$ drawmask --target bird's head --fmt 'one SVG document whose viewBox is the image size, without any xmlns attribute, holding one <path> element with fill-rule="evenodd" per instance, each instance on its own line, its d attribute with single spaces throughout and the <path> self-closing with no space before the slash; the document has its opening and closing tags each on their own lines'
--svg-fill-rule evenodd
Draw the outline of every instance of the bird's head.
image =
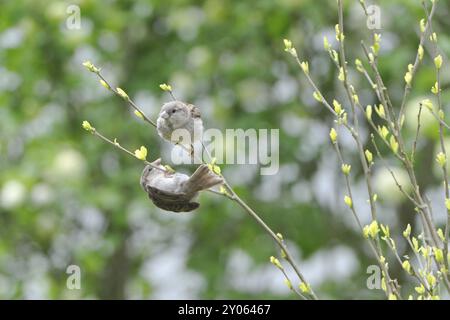
<svg viewBox="0 0 450 320">
<path fill-rule="evenodd" d="M 189 110 L 186 104 L 180 101 L 170 101 L 172 102 L 165 103 L 162 108 L 159 116 L 169 122 L 175 128 L 182 127 L 185 123 L 189 121 L 190 117 Z"/>
<path fill-rule="evenodd" d="M 151 161 L 151 165 L 146 165 L 141 175 L 141 179 L 140 181 L 141 185 L 144 189 L 145 191 L 145 185 L 146 181 L 155 171 L 159 171 L 160 170 L 154 168 L 156 167 L 160 167 L 158 168 L 164 169 L 164 168 L 161 164 L 161 158 L 158 158 L 158 159 L 152 162 Z"/>
</svg>

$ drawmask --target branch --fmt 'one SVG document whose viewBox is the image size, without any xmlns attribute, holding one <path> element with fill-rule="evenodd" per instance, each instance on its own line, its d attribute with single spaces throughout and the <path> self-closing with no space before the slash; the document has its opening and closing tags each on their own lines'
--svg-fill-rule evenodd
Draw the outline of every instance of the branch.
<svg viewBox="0 0 450 320">
<path fill-rule="evenodd" d="M 221 193 L 213 190 L 208 190 L 214 193 L 224 196 L 237 203 L 247 214 L 253 218 L 255 222 L 261 226 L 280 248 L 282 253 L 284 253 L 284 257 L 290 266 L 291 266 L 301 282 L 301 284 L 304 284 L 309 291 L 303 293 L 308 295 L 308 298 L 316 300 L 318 299 L 316 295 L 308 283 L 295 262 L 285 242 L 278 236 L 275 233 L 260 217 L 254 210 L 247 205 L 247 203 L 240 198 L 223 176 L 224 185 L 228 192 Z M 90 71 L 97 75 L 100 79 L 100 83 L 106 88 L 118 96 L 127 101 L 132 108 L 148 123 L 156 129 L 155 122 L 148 118 L 143 112 L 129 97 L 121 88 L 113 89 L 104 77 L 100 74 L 100 69 L 96 67 L 90 62 L 86 61 L 83 65 Z M 105 141 L 115 146 L 129 154 L 134 156 L 134 154 L 100 134 L 93 127 L 93 133 Z M 175 98 L 170 87 L 166 85 L 168 90 L 161 88 L 165 91 L 169 91 L 169 92 L 174 100 Z M 201 158 L 201 163 L 205 163 Z M 298 294 L 297 290 L 293 291 Z M 146 163 L 151 165 L 150 163 L 146 162 Z"/>
</svg>

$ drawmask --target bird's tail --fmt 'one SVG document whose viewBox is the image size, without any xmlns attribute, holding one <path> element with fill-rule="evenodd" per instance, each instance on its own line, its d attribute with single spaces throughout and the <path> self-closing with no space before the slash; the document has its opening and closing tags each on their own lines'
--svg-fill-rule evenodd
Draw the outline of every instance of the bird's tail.
<svg viewBox="0 0 450 320">
<path fill-rule="evenodd" d="M 185 189 L 186 190 L 193 193 L 207 189 L 217 185 L 223 183 L 223 179 L 219 176 L 210 170 L 207 165 L 203 164 L 202 163 L 186 182 Z"/>
</svg>

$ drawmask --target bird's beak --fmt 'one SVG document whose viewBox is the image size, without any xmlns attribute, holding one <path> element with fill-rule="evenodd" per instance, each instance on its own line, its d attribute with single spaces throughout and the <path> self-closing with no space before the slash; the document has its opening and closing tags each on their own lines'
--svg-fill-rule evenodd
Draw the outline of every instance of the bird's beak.
<svg viewBox="0 0 450 320">
<path fill-rule="evenodd" d="M 151 163 L 152 165 L 157 166 L 161 165 L 161 158 L 159 158 L 157 159 Z"/>
<path fill-rule="evenodd" d="M 165 111 L 163 111 L 160 116 L 164 119 L 165 119 L 169 118 L 169 116 L 167 112 Z"/>
</svg>

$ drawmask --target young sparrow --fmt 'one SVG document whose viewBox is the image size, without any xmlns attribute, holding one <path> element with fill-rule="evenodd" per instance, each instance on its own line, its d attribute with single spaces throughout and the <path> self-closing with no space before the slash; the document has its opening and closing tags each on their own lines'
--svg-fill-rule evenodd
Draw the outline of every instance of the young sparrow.
<svg viewBox="0 0 450 320">
<path fill-rule="evenodd" d="M 157 120 L 157 129 L 158 133 L 162 138 L 167 140 L 176 144 L 180 143 L 189 147 L 191 151 L 191 156 L 193 153 L 193 146 L 196 141 L 201 141 L 203 133 L 203 125 L 199 109 L 196 106 L 179 101 L 171 101 L 163 105 Z M 187 135 L 190 141 L 180 141 L 180 136 L 184 136 Z"/>
<path fill-rule="evenodd" d="M 199 166 L 195 172 L 190 177 L 185 174 L 175 172 L 175 173 L 166 172 L 153 168 L 149 164 L 144 169 L 141 176 L 140 183 L 143 189 L 147 192 L 149 197 L 156 206 L 164 210 L 176 212 L 187 212 L 195 210 L 199 207 L 199 203 L 193 201 L 197 196 L 199 191 L 205 190 L 217 185 L 223 183 L 223 179 L 211 171 L 205 164 Z M 161 169 L 165 169 L 161 164 L 161 158 L 151 163 Z"/>
</svg>

